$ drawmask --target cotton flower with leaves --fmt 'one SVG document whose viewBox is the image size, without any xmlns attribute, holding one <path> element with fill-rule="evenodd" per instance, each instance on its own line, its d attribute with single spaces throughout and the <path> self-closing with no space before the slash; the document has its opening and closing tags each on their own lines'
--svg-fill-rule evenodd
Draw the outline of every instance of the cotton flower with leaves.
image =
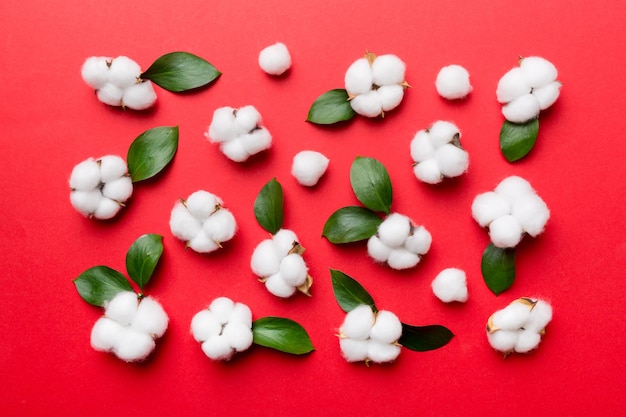
<svg viewBox="0 0 626 417">
<path fill-rule="evenodd" d="M 176 202 L 171 212 L 170 219 L 170 228 L 173 235 L 186 243 L 186 246 L 199 253 L 209 253 L 221 248 L 223 243 L 228 241 L 234 237 L 237 227 L 236 221 L 232 213 L 225 207 L 223 201 L 217 196 L 202 189 L 191 194 L 187 199 Z"/>
</svg>

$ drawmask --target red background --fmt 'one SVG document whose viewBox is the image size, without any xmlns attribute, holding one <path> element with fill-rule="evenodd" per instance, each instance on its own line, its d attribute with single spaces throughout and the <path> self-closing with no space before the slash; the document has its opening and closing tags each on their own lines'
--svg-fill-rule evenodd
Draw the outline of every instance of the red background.
<svg viewBox="0 0 626 417">
<path fill-rule="evenodd" d="M 616 416 L 624 414 L 624 269 L 626 262 L 623 114 L 625 108 L 623 55 L 626 2 L 615 0 L 600 2 L 534 1 L 317 1 L 310 4 L 286 1 L 189 1 L 173 2 L 4 0 L 0 9 L 0 118 L 2 125 L 0 164 L 3 177 L 0 304 L 0 409 L 3 416 L 220 415 L 399 415 Z M 146 364 L 127 364 L 89 347 L 89 332 L 102 311 L 83 302 L 71 281 L 91 265 L 107 265 L 123 271 L 126 249 L 144 232 L 164 235 L 165 253 L 147 292 L 160 300 L 171 317 L 168 331 Z M 363 245 L 334 246 L 320 236 L 325 219 L 337 208 L 357 203 L 349 184 L 349 166 L 356 155 L 375 157 L 387 166 L 394 186 L 393 208 L 429 228 L 435 241 L 425 261 L 410 272 L 396 272 L 370 261 Z M 179 125 L 180 147 L 171 167 L 155 180 L 137 185 L 131 203 L 114 222 L 98 222 L 83 218 L 69 204 L 68 179 L 73 165 L 91 156 L 125 154 L 132 140 L 143 131 L 161 125 Z M 457 335 L 445 348 L 424 354 L 405 350 L 391 366 L 349 364 L 341 357 L 335 333 L 344 316 L 332 295 L 329 268 L 340 269 L 362 282 L 381 308 L 392 310 L 405 322 L 417 325 L 441 323 Z M 157 88 L 157 108 L 143 113 L 110 108 L 99 102 L 80 78 L 81 63 L 91 55 L 129 55 L 145 68 L 159 56 L 177 50 L 192 52 L 212 62 L 224 74 L 208 89 L 179 96 Z M 516 283 L 498 298 L 481 282 L 480 259 L 489 237 L 471 218 L 470 207 L 475 194 L 492 189 L 503 177 L 515 174 L 528 178 L 553 212 L 544 235 L 526 239 L 518 250 Z M 274 315 L 295 319 L 307 329 L 317 351 L 298 358 L 256 346 L 228 363 L 215 363 L 206 358 L 187 330 L 192 316 L 221 294 L 250 305 L 255 318 Z M 366 51 L 398 54 L 407 64 L 408 91 L 402 104 L 382 121 L 358 119 L 338 128 L 322 128 L 305 122 L 308 108 L 320 93 L 343 86 L 344 69 Z M 564 86 L 558 103 L 542 115 L 537 145 L 525 160 L 510 165 L 501 155 L 497 143 L 502 119 L 494 91 L 499 78 L 515 64 L 519 55 L 541 55 L 557 65 Z M 253 247 L 268 235 L 255 222 L 252 209 L 257 192 L 273 176 L 284 185 L 286 227 L 295 230 L 307 250 L 305 257 L 315 280 L 312 299 L 300 295 L 286 301 L 269 295 L 248 268 Z M 206 257 L 187 250 L 168 231 L 169 213 L 176 199 L 202 188 L 221 196 L 238 220 L 239 232 L 224 250 Z M 537 352 L 503 358 L 488 345 L 483 329 L 488 315 L 520 296 L 539 296 L 552 302 L 555 315 Z M 408 146 L 415 132 L 438 119 L 455 121 L 471 160 L 469 174 L 436 188 L 418 182 L 412 173 Z M 202 136 L 216 107 L 255 104 L 275 139 L 271 151 L 241 166 L 228 160 Z M 440 270 L 454 265 L 467 271 L 470 300 L 464 305 L 444 305 L 433 296 L 429 284 Z M 303 148 L 321 151 L 332 160 L 327 174 L 315 189 L 300 187 L 289 173 L 292 156 Z M 454 62 L 467 67 L 475 90 L 463 102 L 451 103 L 439 98 L 433 84 L 439 68 Z M 287 44 L 294 62 L 288 75 L 278 79 L 265 75 L 256 64 L 260 49 L 279 40 Z"/>
</svg>

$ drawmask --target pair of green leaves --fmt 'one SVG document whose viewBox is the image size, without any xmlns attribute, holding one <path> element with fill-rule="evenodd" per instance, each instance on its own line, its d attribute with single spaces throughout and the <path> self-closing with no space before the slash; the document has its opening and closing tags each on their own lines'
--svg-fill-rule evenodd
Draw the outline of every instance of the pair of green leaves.
<svg viewBox="0 0 626 417">
<path fill-rule="evenodd" d="M 301 325 L 294 321 L 286 318 L 276 317 L 266 317 L 255 320 L 252 324 L 253 343 L 262 346 L 274 349 L 282 352 L 299 355 L 308 353 L 314 350 L 309 335 Z"/>
<path fill-rule="evenodd" d="M 106 266 L 96 266 L 86 270 L 73 280 L 78 293 L 87 303 L 97 306 L 103 306 L 120 292 L 125 291 L 134 291 L 126 277 L 118 271 Z M 163 252 L 162 236 L 155 234 L 146 234 L 139 237 L 131 246 L 126 255 L 126 270 L 132 281 L 136 283 L 142 292 L 152 276 L 155 268 Z"/>
<path fill-rule="evenodd" d="M 451 340 L 454 335 L 450 330 L 443 326 L 439 325 L 415 326 L 402 323 L 402 335 L 398 341 L 398 343 L 407 348 L 416 351 L 427 351 L 437 349 L 444 346 Z M 378 311 L 371 295 L 367 292 L 363 286 L 354 279 L 340 271 L 330 269 L 331 277 L 334 294 L 339 305 L 346 313 L 361 305 L 367 305 L 371 307 L 374 312 Z"/>
<path fill-rule="evenodd" d="M 350 180 L 352 188 L 357 198 L 365 207 L 355 206 L 349 206 L 338 209 L 329 217 L 324 226 L 323 235 L 332 243 L 339 244 L 359 241 L 367 239 L 375 234 L 382 220 L 375 212 L 390 213 L 393 193 L 389 175 L 384 165 L 375 159 L 366 157 L 357 157 L 352 163 L 350 171 Z"/>
<path fill-rule="evenodd" d="M 345 89 L 333 89 L 319 96 L 313 103 L 308 112 L 307 121 L 316 124 L 327 125 L 350 120 L 356 115 L 350 104 L 348 94 Z"/>
<path fill-rule="evenodd" d="M 211 63 L 195 55 L 185 52 L 172 52 L 159 57 L 147 70 L 140 75 L 141 79 L 149 80 L 167 90 L 173 92 L 182 92 L 205 86 L 220 76 L 221 74 Z"/>
<path fill-rule="evenodd" d="M 284 219 L 284 211 L 283 207 L 284 199 L 282 187 L 275 177 L 263 186 L 256 198 L 254 204 L 254 214 L 260 226 L 273 235 L 277 233 L 282 227 Z"/>
<path fill-rule="evenodd" d="M 494 294 L 498 295 L 507 289 L 513 284 L 515 277 L 515 249 L 511 248 L 505 249 L 497 247 L 491 242 L 483 253 L 481 263 L 481 269 L 484 280 L 487 286 Z"/>
<path fill-rule="evenodd" d="M 127 161 L 129 174 L 133 182 L 137 182 L 151 178 L 163 170 L 172 160 L 177 150 L 179 135 L 179 130 L 177 126 L 173 127 L 162 126 L 150 129 L 142 133 L 132 142 L 127 154 Z"/>
<path fill-rule="evenodd" d="M 500 131 L 500 148 L 507 161 L 513 162 L 526 156 L 535 145 L 538 133 L 539 123 L 537 118 L 522 124 L 513 123 L 505 120 Z"/>
</svg>

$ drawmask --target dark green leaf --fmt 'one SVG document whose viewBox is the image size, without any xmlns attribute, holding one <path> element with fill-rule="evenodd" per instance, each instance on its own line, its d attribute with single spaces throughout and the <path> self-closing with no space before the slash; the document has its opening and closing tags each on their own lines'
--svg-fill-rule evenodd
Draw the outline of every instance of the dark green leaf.
<svg viewBox="0 0 626 417">
<path fill-rule="evenodd" d="M 132 143 L 128 151 L 127 160 L 129 173 L 133 182 L 138 182 L 152 177 L 159 173 L 163 168 L 169 164 L 177 151 L 179 131 L 177 126 L 173 127 L 158 127 L 147 130 L 137 137 Z"/>
<path fill-rule="evenodd" d="M 274 349 L 279 351 L 298 355 L 308 353 L 314 350 L 309 336 L 304 328 L 299 324 L 289 319 L 277 317 L 264 317 L 253 322 L 252 326 L 253 338 L 253 343 L 262 346 Z"/>
<path fill-rule="evenodd" d="M 352 108 L 348 100 L 348 95 L 345 89 L 333 89 L 319 96 L 312 105 L 308 114 L 307 121 L 317 124 L 333 124 L 342 121 L 346 121 L 352 119 L 356 114 Z"/>
<path fill-rule="evenodd" d="M 402 346 L 415 351 L 425 351 L 434 350 L 443 347 L 451 340 L 454 335 L 450 330 L 445 327 L 440 325 L 414 326 L 402 323 L 402 335 L 398 341 Z"/>
<path fill-rule="evenodd" d="M 133 291 L 132 287 L 125 277 L 119 272 L 106 266 L 95 266 L 85 271 L 76 278 L 73 281 L 79 294 L 84 300 L 90 304 L 98 306 L 104 306 L 105 302 L 110 301 L 118 293 L 124 291 Z"/>
<path fill-rule="evenodd" d="M 357 157 L 352 164 L 350 171 L 350 179 L 353 190 L 358 200 L 371 210 L 389 214 L 392 202 L 392 187 L 389 175 L 385 167 L 376 159 L 365 157 Z"/>
<path fill-rule="evenodd" d="M 518 160 L 525 156 L 534 147 L 537 137 L 539 124 L 538 119 L 534 119 L 522 124 L 517 124 L 506 121 L 503 123 L 500 134 L 500 147 L 503 154 L 508 161 L 511 162 Z"/>
<path fill-rule="evenodd" d="M 330 271 L 333 289 L 335 297 L 339 305 L 346 313 L 363 304 L 370 306 L 375 311 L 377 311 L 374 301 L 370 294 L 366 291 L 364 287 L 354 279 L 340 271 L 331 269 Z"/>
<path fill-rule="evenodd" d="M 514 249 L 505 249 L 499 248 L 490 243 L 483 253 L 481 265 L 482 274 L 485 282 L 488 287 L 494 294 L 498 295 L 502 292 L 507 289 L 513 284 L 515 277 L 515 253 Z"/>
<path fill-rule="evenodd" d="M 174 92 L 181 92 L 207 85 L 221 75 L 221 74 L 214 66 L 204 59 L 192 54 L 184 52 L 171 52 L 160 57 L 139 77 L 150 80 L 164 89 Z"/>
<path fill-rule="evenodd" d="M 127 271 L 130 277 L 142 290 L 150 279 L 163 251 L 162 236 L 155 234 L 146 234 L 139 237 L 132 245 L 126 255 L 126 265 Z"/>
<path fill-rule="evenodd" d="M 254 204 L 254 213 L 257 220 L 260 225 L 271 234 L 275 234 L 282 227 L 284 218 L 283 203 L 283 192 L 281 184 L 274 178 L 267 183 L 263 187 L 256 198 Z"/>
<path fill-rule="evenodd" d="M 364 240 L 369 238 L 377 232 L 378 226 L 382 223 L 382 219 L 374 212 L 366 208 L 358 206 L 350 206 L 337 209 L 327 220 L 324 226 L 322 235 L 328 239 L 331 243 L 338 244 L 354 242 Z"/>
</svg>

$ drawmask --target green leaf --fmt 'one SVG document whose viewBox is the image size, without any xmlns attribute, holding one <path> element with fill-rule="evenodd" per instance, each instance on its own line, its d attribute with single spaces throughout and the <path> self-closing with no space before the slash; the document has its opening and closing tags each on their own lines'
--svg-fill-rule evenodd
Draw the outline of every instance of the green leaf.
<svg viewBox="0 0 626 417">
<path fill-rule="evenodd" d="M 281 184 L 274 178 L 267 183 L 263 187 L 256 198 L 254 204 L 254 213 L 257 220 L 260 225 L 271 234 L 275 234 L 282 227 L 284 218 L 283 203 L 283 192 Z"/>
<path fill-rule="evenodd" d="M 83 272 L 73 281 L 80 296 L 88 303 L 97 306 L 104 306 L 105 302 L 110 301 L 118 293 L 124 291 L 133 291 L 132 287 L 125 277 L 119 272 L 106 266 L 95 266 Z"/>
<path fill-rule="evenodd" d="M 331 243 L 338 244 L 354 242 L 364 240 L 369 238 L 377 232 L 378 226 L 382 223 L 382 219 L 375 213 L 369 209 L 358 206 L 348 206 L 336 210 L 327 220 L 324 226 L 322 236 L 326 237 Z"/>
<path fill-rule="evenodd" d="M 409 349 L 420 352 L 434 350 L 443 347 L 452 339 L 454 335 L 450 330 L 445 327 L 440 325 L 414 326 L 402 323 L 402 335 L 398 342 L 403 346 Z"/>
<path fill-rule="evenodd" d="M 169 91 L 176 92 L 181 92 L 207 85 L 222 74 L 214 66 L 204 59 L 192 54 L 184 52 L 172 52 L 159 57 L 145 72 L 140 75 L 140 78 L 150 80 L 161 87 Z"/>
<path fill-rule="evenodd" d="M 132 245 L 128 251 L 126 257 L 126 268 L 130 277 L 142 290 L 150 279 L 157 264 L 163 252 L 162 236 L 155 234 L 146 234 L 139 237 Z"/>
<path fill-rule="evenodd" d="M 254 321 L 252 325 L 253 339 L 253 343 L 287 353 L 300 355 L 308 353 L 314 350 L 309 336 L 306 331 L 301 325 L 294 321 L 289 319 L 277 317 L 265 317 Z"/>
<path fill-rule="evenodd" d="M 339 305 L 346 313 L 363 304 L 370 306 L 373 311 L 377 311 L 374 301 L 370 294 L 366 291 L 364 287 L 354 279 L 340 271 L 331 269 L 330 271 L 334 295 Z"/>
<path fill-rule="evenodd" d="M 312 105 L 308 113 L 307 121 L 316 124 L 331 124 L 352 119 L 356 114 L 349 103 L 347 91 L 344 89 L 333 89 L 323 94 L 316 99 Z"/>
<path fill-rule="evenodd" d="M 389 175 L 385 167 L 376 159 L 365 157 L 357 157 L 352 164 L 350 171 L 350 179 L 353 190 L 358 200 L 371 210 L 389 214 L 392 202 L 392 187 Z"/>
<path fill-rule="evenodd" d="M 500 131 L 500 147 L 503 154 L 508 161 L 511 162 L 518 160 L 528 154 L 535 144 L 537 138 L 539 123 L 536 118 L 528 122 L 521 124 L 512 123 L 505 120 Z"/>
<path fill-rule="evenodd" d="M 179 131 L 177 126 L 173 127 L 158 127 L 147 130 L 137 137 L 132 143 L 128 151 L 127 160 L 129 173 L 133 182 L 138 182 L 152 177 L 159 173 L 164 167 L 168 165 L 177 151 Z"/>
<path fill-rule="evenodd" d="M 488 287 L 494 294 L 498 295 L 502 292 L 507 289 L 513 284 L 515 277 L 515 253 L 514 249 L 502 249 L 490 243 L 482 254 L 481 268 L 483 277 L 485 282 Z"/>
</svg>

